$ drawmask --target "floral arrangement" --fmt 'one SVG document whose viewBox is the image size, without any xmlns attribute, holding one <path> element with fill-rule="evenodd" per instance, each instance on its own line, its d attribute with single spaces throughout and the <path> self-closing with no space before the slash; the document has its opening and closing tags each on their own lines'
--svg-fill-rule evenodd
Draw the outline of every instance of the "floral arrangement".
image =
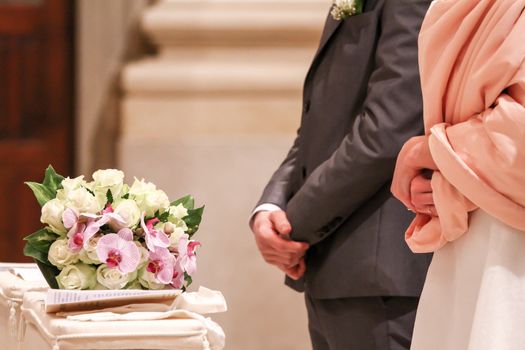
<svg viewBox="0 0 525 350">
<path fill-rule="evenodd" d="M 204 207 L 194 209 L 194 198 L 189 196 L 170 202 L 166 193 L 151 183 L 136 178 L 131 186 L 124 183 L 124 172 L 115 169 L 99 170 L 92 174 L 93 181 L 88 182 L 81 176 L 74 178 L 63 178 L 49 165 L 42 183 L 30 182 L 26 183 L 32 190 L 41 206 L 41 222 L 46 226 L 25 238 L 24 254 L 35 259 L 51 287 L 63 289 L 159 289 L 172 288 L 185 290 L 193 282 L 191 277 L 196 271 L 196 248 L 201 244 L 191 239 L 199 227 Z"/>
<path fill-rule="evenodd" d="M 331 12 L 332 17 L 336 20 L 344 20 L 352 16 L 360 14 L 363 12 L 363 0 L 333 0 L 333 6 Z"/>
</svg>

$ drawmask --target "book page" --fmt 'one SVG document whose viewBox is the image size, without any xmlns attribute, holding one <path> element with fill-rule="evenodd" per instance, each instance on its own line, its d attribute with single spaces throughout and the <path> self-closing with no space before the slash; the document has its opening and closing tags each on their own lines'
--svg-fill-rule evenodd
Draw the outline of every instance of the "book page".
<svg viewBox="0 0 525 350">
<path fill-rule="evenodd" d="M 51 289 L 47 291 L 45 303 L 45 309 L 47 313 L 72 311 L 89 310 L 120 306 L 129 304 L 154 303 L 171 304 L 175 298 L 181 294 L 182 290 L 84 290 L 80 291 L 72 290 L 61 290 Z"/>
<path fill-rule="evenodd" d="M 38 268 L 29 268 L 19 267 L 15 267 L 10 269 L 10 270 L 14 275 L 18 276 L 25 281 L 32 282 L 45 282 L 45 278 L 43 276 L 41 272 Z"/>
</svg>

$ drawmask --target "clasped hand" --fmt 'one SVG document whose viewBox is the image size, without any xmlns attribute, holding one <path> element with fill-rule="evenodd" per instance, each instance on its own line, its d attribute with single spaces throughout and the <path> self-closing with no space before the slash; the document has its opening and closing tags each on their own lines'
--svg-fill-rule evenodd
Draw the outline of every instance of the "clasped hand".
<svg viewBox="0 0 525 350">
<path fill-rule="evenodd" d="M 433 216 L 438 216 L 434 203 L 431 182 L 431 175 L 433 171 L 437 169 L 436 165 L 433 160 L 429 149 L 427 136 L 418 136 L 412 138 L 405 143 L 398 156 L 391 187 L 391 193 L 397 198 L 410 210 L 418 213 L 422 213 Z"/>
<path fill-rule="evenodd" d="M 270 212 L 268 211 L 263 211 L 256 213 L 253 221 L 252 228 L 259 251 L 266 262 L 276 266 L 292 279 L 297 280 L 304 275 L 306 268 L 304 258 L 305 253 L 310 246 L 306 243 L 290 241 L 290 235 L 292 228 L 283 210 Z"/>
</svg>

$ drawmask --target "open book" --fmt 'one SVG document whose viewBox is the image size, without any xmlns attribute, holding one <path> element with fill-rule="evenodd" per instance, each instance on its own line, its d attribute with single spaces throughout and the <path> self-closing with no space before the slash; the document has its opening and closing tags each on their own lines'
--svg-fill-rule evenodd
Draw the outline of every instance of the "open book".
<svg viewBox="0 0 525 350">
<path fill-rule="evenodd" d="M 80 291 L 74 290 L 66 290 L 48 289 L 45 301 L 45 309 L 48 313 L 72 311 L 94 310 L 98 309 L 121 306 L 131 304 L 154 303 L 160 303 L 169 305 L 183 292 L 180 290 L 84 290 Z"/>
</svg>

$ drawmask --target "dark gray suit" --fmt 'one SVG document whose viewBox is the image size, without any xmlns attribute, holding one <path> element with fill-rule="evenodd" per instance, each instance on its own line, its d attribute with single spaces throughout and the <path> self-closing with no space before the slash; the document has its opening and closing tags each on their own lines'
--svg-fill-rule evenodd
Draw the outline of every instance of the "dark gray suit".
<svg viewBox="0 0 525 350">
<path fill-rule="evenodd" d="M 305 290 L 310 301 L 329 299 L 383 297 L 419 297 L 431 256 L 411 254 L 404 241 L 404 233 L 412 218 L 411 213 L 399 202 L 391 196 L 389 188 L 397 155 L 404 142 L 412 136 L 422 134 L 422 104 L 417 61 L 417 38 L 422 20 L 431 0 L 367 0 L 364 13 L 341 21 L 335 21 L 328 15 L 320 46 L 306 78 L 303 97 L 304 105 L 300 129 L 291 150 L 266 187 L 259 203 L 274 203 L 285 210 L 292 226 L 292 239 L 310 243 L 311 247 L 306 255 L 307 269 L 304 280 L 298 283 L 288 279 L 286 283 L 298 290 Z M 312 308 L 308 307 L 312 324 Z"/>
</svg>

